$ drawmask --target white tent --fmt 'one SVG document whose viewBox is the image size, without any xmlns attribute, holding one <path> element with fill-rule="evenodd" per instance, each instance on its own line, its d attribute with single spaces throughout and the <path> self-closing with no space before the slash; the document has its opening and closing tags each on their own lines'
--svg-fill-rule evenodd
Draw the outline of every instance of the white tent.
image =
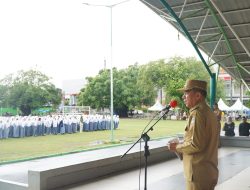
<svg viewBox="0 0 250 190">
<path fill-rule="evenodd" d="M 250 110 L 249 108 L 243 105 L 239 98 L 238 98 L 234 104 L 230 107 L 230 111 L 243 111 Z"/>
<path fill-rule="evenodd" d="M 158 101 L 156 101 L 156 102 L 152 107 L 148 108 L 148 110 L 153 111 L 160 111 L 164 108 L 166 108 Z"/>
<path fill-rule="evenodd" d="M 230 107 L 226 105 L 222 99 L 220 98 L 218 102 L 218 108 L 223 111 L 230 111 Z"/>
</svg>

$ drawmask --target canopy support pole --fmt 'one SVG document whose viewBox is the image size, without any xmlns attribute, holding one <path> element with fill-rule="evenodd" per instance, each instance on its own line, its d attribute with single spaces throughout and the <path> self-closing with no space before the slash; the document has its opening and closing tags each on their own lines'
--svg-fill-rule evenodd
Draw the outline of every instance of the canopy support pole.
<svg viewBox="0 0 250 190">
<path fill-rule="evenodd" d="M 213 108 L 213 106 L 215 102 L 216 92 L 216 74 L 214 73 L 213 72 L 210 78 L 210 106 L 212 110 Z"/>
</svg>

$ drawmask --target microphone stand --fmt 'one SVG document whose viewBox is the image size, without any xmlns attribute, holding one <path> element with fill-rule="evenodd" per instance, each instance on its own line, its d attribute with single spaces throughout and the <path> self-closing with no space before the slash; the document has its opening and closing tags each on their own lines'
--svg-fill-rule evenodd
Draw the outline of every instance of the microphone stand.
<svg viewBox="0 0 250 190">
<path fill-rule="evenodd" d="M 148 142 L 150 139 L 150 138 L 147 133 L 150 131 L 152 131 L 154 126 L 169 112 L 171 106 L 169 104 L 169 106 L 164 109 L 163 108 L 163 112 L 162 116 L 158 119 L 157 120 L 147 131 L 142 133 L 141 137 L 120 157 L 123 158 L 138 142 L 142 139 L 143 139 L 145 143 L 144 148 L 145 165 L 145 172 L 144 179 L 145 177 L 144 186 L 144 190 L 147 190 L 147 172 L 148 160 L 148 156 L 150 156 L 149 148 L 148 143 Z"/>
</svg>

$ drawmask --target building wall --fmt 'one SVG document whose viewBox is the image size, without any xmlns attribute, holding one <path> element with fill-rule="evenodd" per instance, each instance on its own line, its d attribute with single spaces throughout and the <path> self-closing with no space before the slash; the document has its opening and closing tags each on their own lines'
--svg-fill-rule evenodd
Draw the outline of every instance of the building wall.
<svg viewBox="0 0 250 190">
<path fill-rule="evenodd" d="M 62 89 L 64 93 L 64 97 L 63 98 L 68 100 L 70 106 L 77 105 L 77 97 L 76 97 L 80 92 L 80 90 L 86 86 L 86 81 L 82 79 L 73 79 L 71 80 L 67 80 L 63 81 Z"/>
<path fill-rule="evenodd" d="M 224 82 L 225 91 L 226 99 L 229 102 L 227 103 L 233 104 L 239 97 L 243 102 L 250 100 L 250 99 L 249 95 L 246 95 L 246 93 L 248 90 L 244 84 L 241 85 L 228 74 L 222 69 L 220 69 L 220 72 L 218 78 Z"/>
</svg>

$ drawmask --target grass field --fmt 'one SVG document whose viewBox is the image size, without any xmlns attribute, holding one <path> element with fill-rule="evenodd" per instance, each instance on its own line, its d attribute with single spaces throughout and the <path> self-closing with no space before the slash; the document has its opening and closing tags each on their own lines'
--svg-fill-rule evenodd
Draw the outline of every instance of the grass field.
<svg viewBox="0 0 250 190">
<path fill-rule="evenodd" d="M 71 152 L 83 151 L 85 150 L 117 145 L 135 142 L 139 138 L 142 131 L 149 121 L 145 119 L 120 119 L 120 124 L 118 129 L 114 130 L 114 140 L 115 141 L 111 142 L 111 131 L 103 131 L 85 132 L 72 134 L 58 135 L 52 135 L 35 137 L 15 138 L 4 139 L 0 140 L 0 164 L 11 161 L 30 159 L 32 158 L 64 154 Z M 184 128 L 186 121 L 162 120 L 156 124 L 153 131 L 149 131 L 148 135 L 152 138 L 151 139 L 161 138 L 179 133 L 183 133 Z"/>
</svg>

